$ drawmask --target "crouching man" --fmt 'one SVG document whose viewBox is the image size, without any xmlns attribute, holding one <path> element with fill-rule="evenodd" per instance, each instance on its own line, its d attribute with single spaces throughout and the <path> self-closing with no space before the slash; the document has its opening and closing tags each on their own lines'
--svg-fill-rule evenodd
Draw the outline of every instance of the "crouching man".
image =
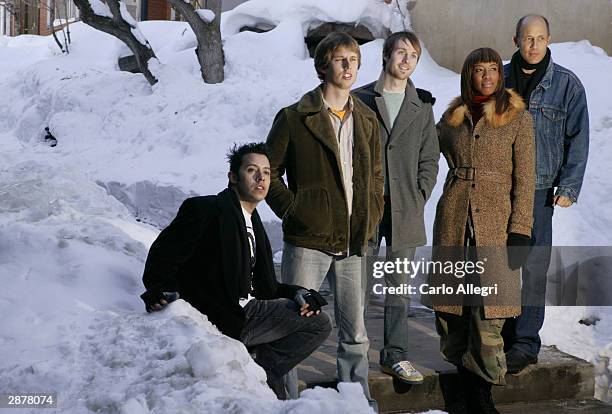
<svg viewBox="0 0 612 414">
<path fill-rule="evenodd" d="M 315 350 L 329 335 L 331 328 L 329 316 L 320 309 L 326 302 L 316 291 L 276 282 L 270 244 L 256 209 L 257 204 L 267 196 L 270 180 L 270 165 L 263 143 L 253 143 L 233 148 L 228 155 L 230 166 L 228 188 L 216 195 L 189 198 L 183 203 L 171 224 L 161 232 L 151 247 L 145 266 L 143 281 L 147 291 L 141 296 L 148 312 L 161 310 L 170 302 L 180 296 L 205 315 L 224 334 L 240 341 L 255 355 L 255 361 L 266 371 L 268 383 L 279 399 L 287 399 L 282 377 Z"/>
</svg>

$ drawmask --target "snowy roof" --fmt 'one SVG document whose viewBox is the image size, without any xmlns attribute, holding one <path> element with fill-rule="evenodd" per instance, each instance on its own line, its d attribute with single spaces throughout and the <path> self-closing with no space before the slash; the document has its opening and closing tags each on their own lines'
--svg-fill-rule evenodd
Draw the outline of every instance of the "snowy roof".
<svg viewBox="0 0 612 414">
<path fill-rule="evenodd" d="M 223 37 L 238 33 L 241 27 L 247 26 L 256 27 L 260 25 L 269 26 L 277 26 L 282 23 L 290 21 L 300 23 L 304 36 L 309 29 L 323 22 L 360 23 L 366 26 L 377 37 L 383 37 L 388 30 L 396 31 L 409 25 L 408 16 L 401 13 L 398 9 L 398 3 L 405 11 L 405 0 L 388 4 L 380 0 L 251 0 L 241 4 L 235 8 L 222 14 L 221 27 Z"/>
</svg>

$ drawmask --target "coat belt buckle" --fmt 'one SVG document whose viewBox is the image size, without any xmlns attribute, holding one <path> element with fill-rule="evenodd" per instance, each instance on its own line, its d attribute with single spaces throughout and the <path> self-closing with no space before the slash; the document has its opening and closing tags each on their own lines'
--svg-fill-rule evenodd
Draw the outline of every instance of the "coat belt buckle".
<svg viewBox="0 0 612 414">
<path fill-rule="evenodd" d="M 454 175 L 459 178 L 463 180 L 472 181 L 474 181 L 475 175 L 475 168 L 473 167 L 456 167 L 454 170 Z"/>
</svg>

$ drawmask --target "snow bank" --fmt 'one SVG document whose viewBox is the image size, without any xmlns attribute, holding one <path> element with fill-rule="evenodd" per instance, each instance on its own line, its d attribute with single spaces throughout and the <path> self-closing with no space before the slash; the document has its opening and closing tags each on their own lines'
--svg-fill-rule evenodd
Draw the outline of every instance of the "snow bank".
<svg viewBox="0 0 612 414">
<path fill-rule="evenodd" d="M 54 54 L 54 50 L 61 53 L 57 47 L 52 44 L 52 38 L 32 35 L 23 35 L 16 37 L 12 37 L 0 36 L 0 73 L 4 77 L 21 69 L 30 65 L 35 62 L 48 58 Z"/>
<path fill-rule="evenodd" d="M 368 0 L 354 0 L 349 3 L 342 0 L 288 0 L 281 2 L 273 0 L 250 0 L 239 5 L 232 10 L 222 14 L 221 27 L 223 37 L 234 35 L 244 26 L 269 28 L 276 26 L 280 23 L 288 21 L 299 22 L 303 36 L 307 33 L 308 29 L 325 22 L 334 22 L 363 24 L 377 37 L 382 37 L 390 27 L 394 32 L 404 27 L 410 27 L 408 15 L 403 15 L 399 12 L 397 1 L 389 5 L 382 1 Z M 405 10 L 406 0 L 400 0 L 399 5 Z"/>
<path fill-rule="evenodd" d="M 84 175 L 68 168 L 32 161 L 25 161 L 0 170 L 0 276 L 4 284 L 11 287 L 0 291 L 0 307 L 3 317 L 0 341 L 3 350 L 2 369 L 8 364 L 27 364 L 38 360 L 43 361 L 51 346 L 62 342 L 71 330 L 71 323 L 79 324 L 81 316 L 97 310 L 117 312 L 135 309 L 138 304 L 137 295 L 142 289 L 139 275 L 147 251 L 142 242 L 149 244 L 157 232 L 145 227 L 136 227 L 127 209 Z M 9 164 L 4 157 L 3 166 Z"/>
<path fill-rule="evenodd" d="M 546 318 L 541 334 L 542 342 L 547 345 L 553 345 L 564 352 L 581 358 L 595 364 L 595 397 L 603 401 L 612 402 L 612 309 L 608 307 L 579 306 L 571 307 L 557 307 L 547 306 L 546 311 Z"/>
<path fill-rule="evenodd" d="M 5 393 L 34 392 L 57 392 L 60 412 L 160 413 L 181 412 L 308 412 L 315 410 L 326 412 L 370 412 L 359 384 L 341 385 L 339 391 L 318 389 L 305 393 L 303 399 L 286 403 L 278 401 L 265 382 L 265 373 L 251 358 L 241 343 L 223 335 L 201 314 L 181 299 L 162 312 L 147 315 L 138 296 L 143 290 L 140 279 L 147 248 L 157 234 L 149 227 L 136 223 L 124 206 L 85 175 L 71 169 L 42 162 L 26 161 L 0 170 L 0 273 L 5 289 L 0 290 L 0 312 L 3 316 L 0 339 L 3 355 L 0 365 L 0 387 Z"/>
</svg>

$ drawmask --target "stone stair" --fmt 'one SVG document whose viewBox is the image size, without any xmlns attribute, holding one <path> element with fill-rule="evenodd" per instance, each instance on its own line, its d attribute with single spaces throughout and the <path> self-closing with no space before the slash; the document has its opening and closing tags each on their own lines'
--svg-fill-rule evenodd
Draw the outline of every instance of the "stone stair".
<svg viewBox="0 0 612 414">
<path fill-rule="evenodd" d="M 370 350 L 370 367 L 369 384 L 372 395 L 378 402 L 381 412 L 392 413 L 420 412 L 435 409 L 444 409 L 445 402 L 454 398 L 453 392 L 459 379 L 455 367 L 442 359 L 439 352 L 439 337 L 435 331 L 433 311 L 423 307 L 413 308 L 407 320 L 410 342 L 410 360 L 425 375 L 424 383 L 419 385 L 405 385 L 379 371 L 378 352 L 382 347 L 383 311 L 381 300 L 373 299 L 370 305 L 366 322 L 371 345 Z M 594 368 L 592 364 L 562 352 L 553 347 L 543 347 L 537 365 L 532 365 L 517 375 L 507 375 L 507 386 L 493 388 L 494 399 L 502 413 L 517 413 L 524 414 L 533 412 L 544 413 L 612 413 L 612 407 L 593 399 L 594 391 Z M 336 382 L 336 330 L 329 339 L 312 355 L 297 367 L 301 388 L 320 386 L 334 386 Z M 329 296 L 326 311 L 333 314 L 333 297 Z"/>
</svg>

